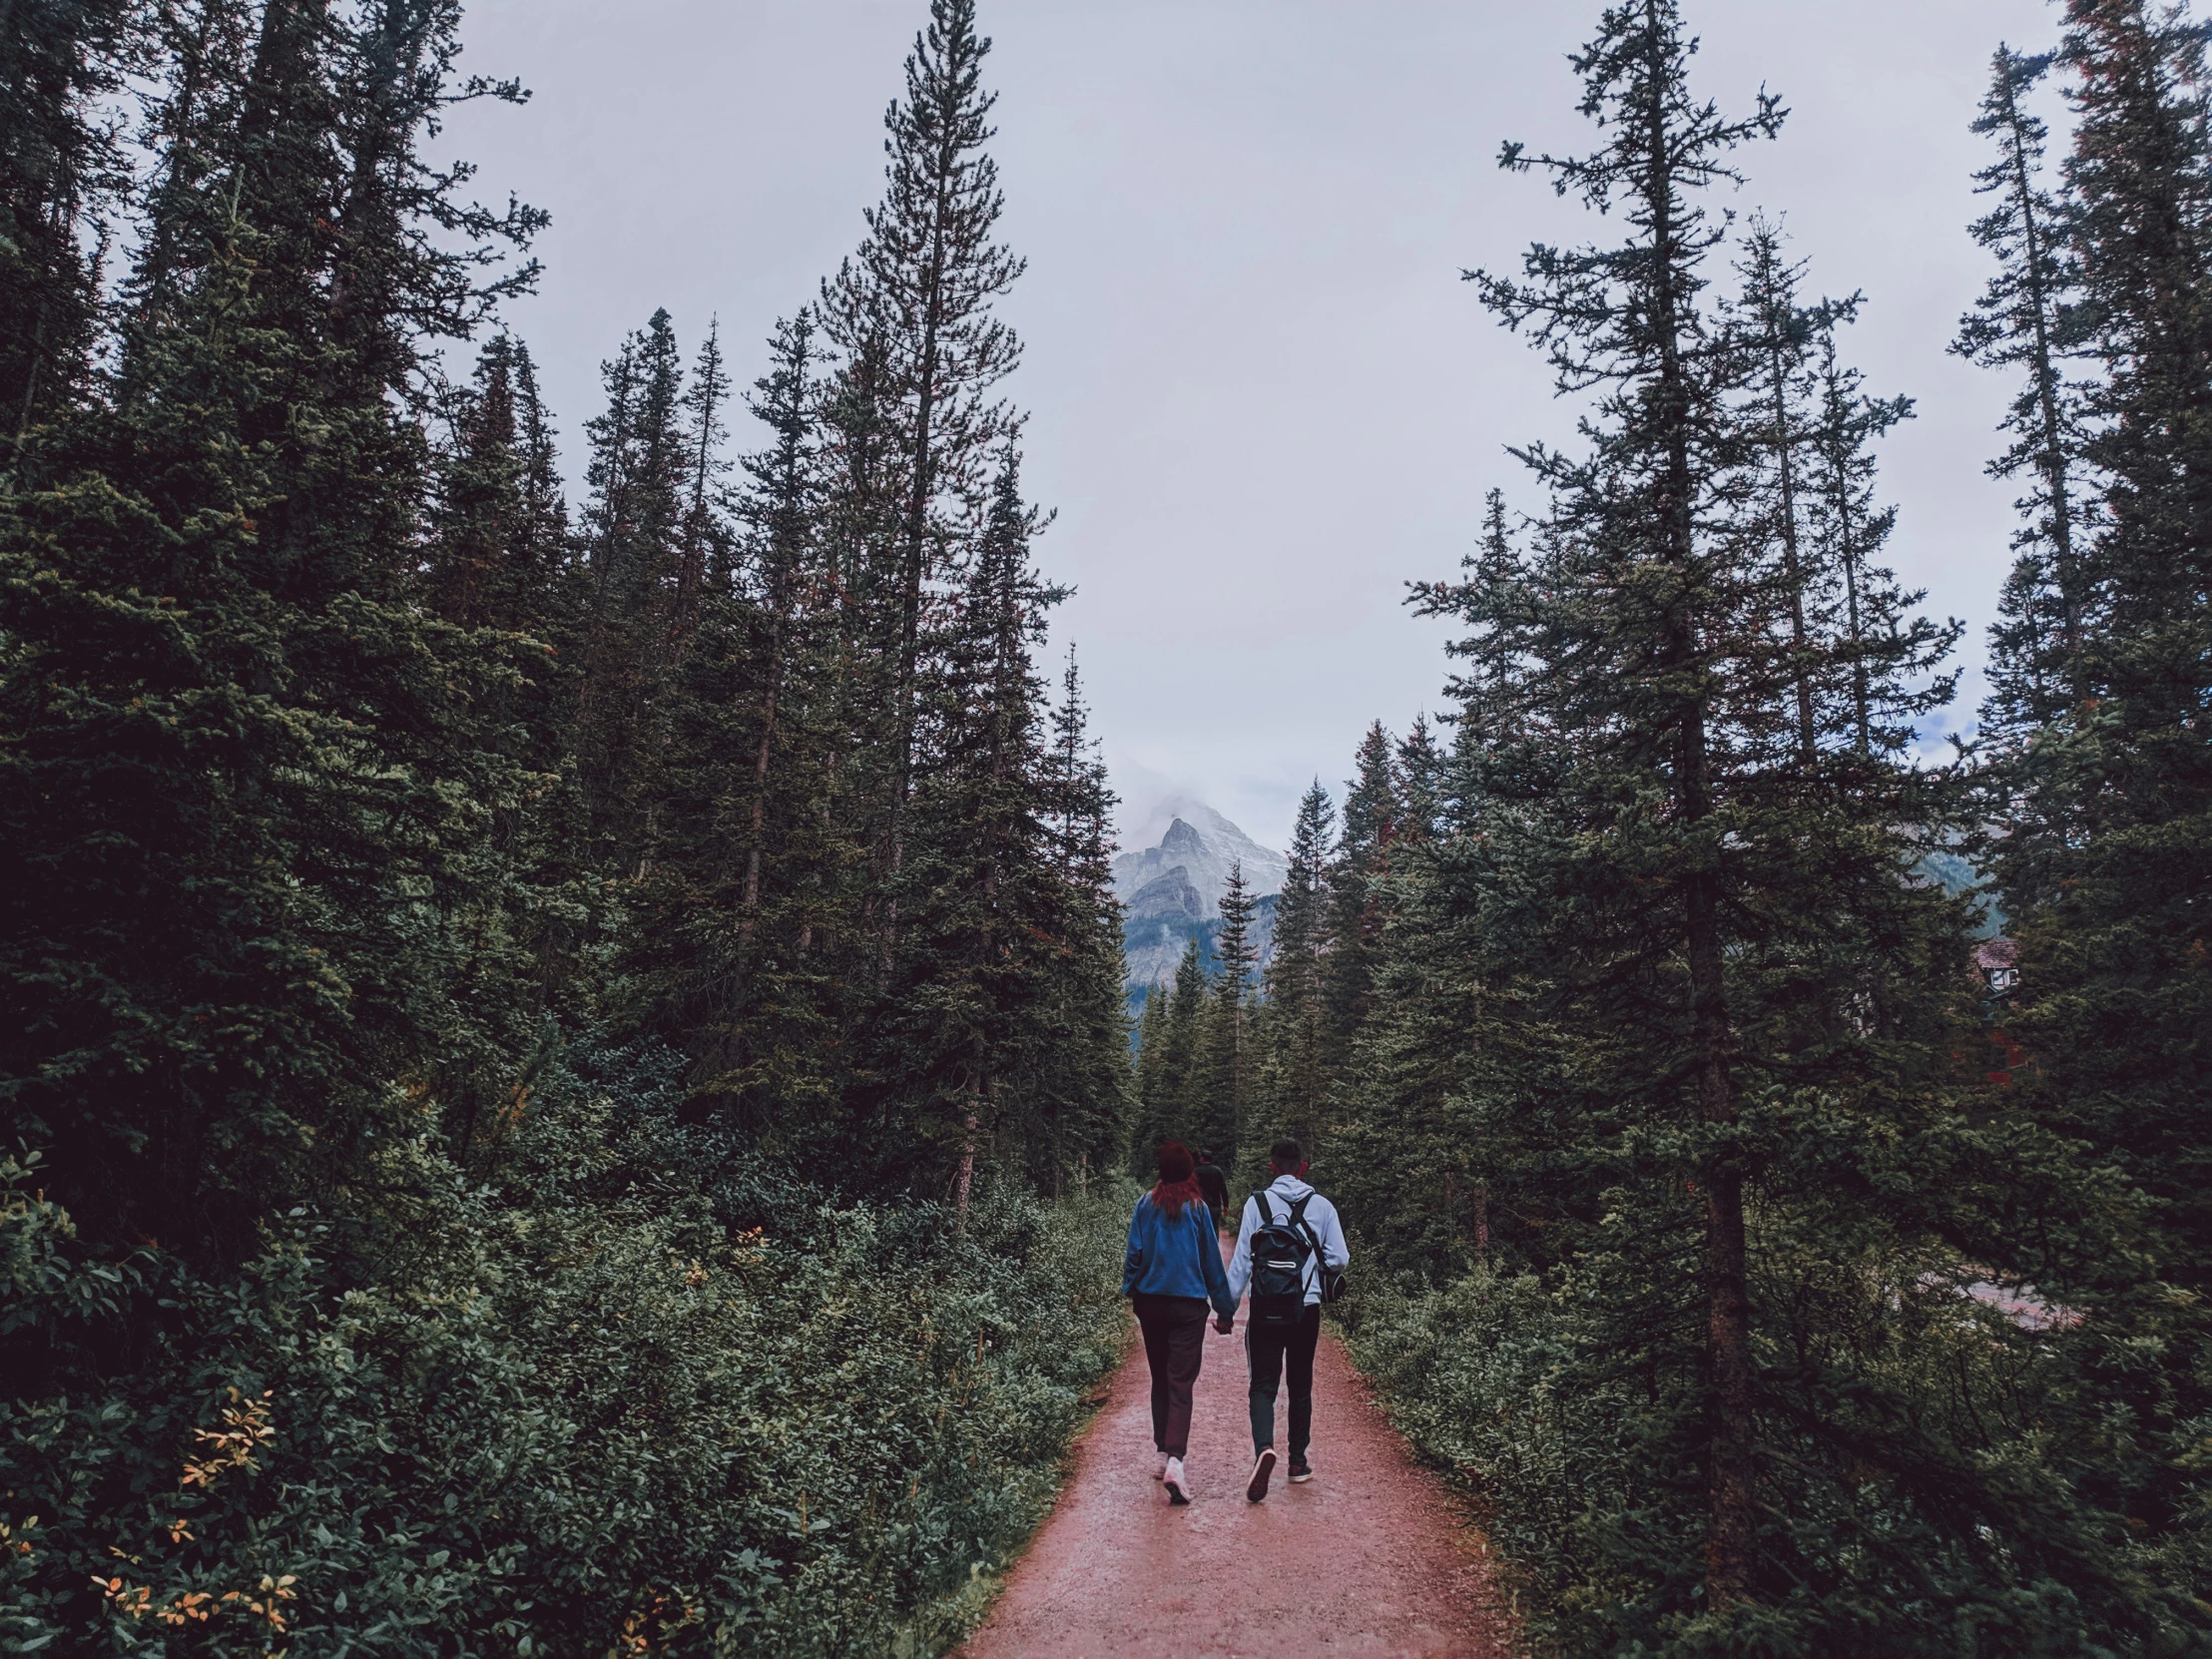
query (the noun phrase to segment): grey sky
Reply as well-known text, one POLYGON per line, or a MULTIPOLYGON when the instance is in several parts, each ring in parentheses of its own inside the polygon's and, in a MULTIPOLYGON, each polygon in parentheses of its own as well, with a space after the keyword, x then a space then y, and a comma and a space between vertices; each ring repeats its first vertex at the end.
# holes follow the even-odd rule
MULTIPOLYGON (((1529 240, 1579 240, 1590 228, 1537 180, 1496 170, 1501 138, 1556 150, 1587 146, 1566 56, 1596 17, 1596 0, 982 0, 1011 241, 1030 268, 1007 311, 1028 345, 1012 394, 1032 411, 1026 483, 1060 517, 1040 551, 1050 574, 1079 588, 1058 625, 1078 645, 1100 732, 1132 820, 1176 787, 1210 801, 1266 843, 1283 844, 1298 794, 1316 773, 1336 790, 1362 729, 1436 707, 1445 631, 1402 612, 1403 582, 1453 571, 1490 485, 1535 502, 1504 445, 1568 430, 1533 353, 1484 315, 1459 270, 1509 267, 1529 240)), ((745 379, 759 370, 762 340, 853 244, 880 183, 880 118, 927 0, 474 0, 465 69, 522 77, 534 103, 454 122, 453 149, 480 162, 485 195, 513 190, 553 213, 542 292, 513 311, 542 364, 572 472, 601 357, 658 305, 669 307, 689 350, 716 313, 745 379)), ((1936 612, 1967 619, 1971 663, 2005 563, 2012 491, 1982 476, 2005 388, 1942 350, 1985 271, 1965 232, 1980 144, 1966 132, 1997 40, 2042 46, 2053 20, 2039 0, 1691 0, 1703 91, 1740 110, 1764 81, 1793 111, 1780 143, 1749 151, 1737 207, 1783 213, 1817 291, 1870 296, 1851 346, 1876 391, 1916 396, 1921 414, 1886 445, 1886 487, 1903 508, 1894 561, 1936 612)))

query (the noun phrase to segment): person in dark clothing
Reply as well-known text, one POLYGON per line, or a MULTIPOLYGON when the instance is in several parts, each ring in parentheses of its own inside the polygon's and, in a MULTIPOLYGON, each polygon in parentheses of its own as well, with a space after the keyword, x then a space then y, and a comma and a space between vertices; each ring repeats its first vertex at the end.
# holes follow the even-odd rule
POLYGON ((1159 1182, 1136 1203, 1129 1234, 1122 1294, 1131 1297, 1143 1338, 1152 1381, 1151 1404, 1156 1447, 1161 1460, 1157 1473, 1174 1505, 1190 1502, 1183 1460, 1187 1452, 1194 1389, 1201 1366, 1209 1302, 1226 1331, 1237 1304, 1229 1297, 1215 1217, 1201 1197, 1191 1152, 1172 1140, 1159 1149, 1159 1182))
POLYGON ((1290 1324, 1272 1326, 1255 1317, 1247 1322, 1247 1348, 1250 1370, 1250 1413, 1256 1460, 1247 1491, 1248 1499, 1257 1503, 1266 1497, 1277 1459, 1274 1443, 1278 1391, 1287 1379, 1289 1390, 1288 1433, 1291 1483, 1304 1484, 1315 1477, 1309 1457, 1312 1428, 1313 1372, 1320 1334, 1324 1271, 1341 1274, 1351 1258, 1337 1209, 1303 1180, 1309 1167, 1298 1142, 1285 1137, 1271 1148, 1271 1184, 1247 1202, 1229 1276, 1232 1299, 1239 1302, 1256 1281, 1252 1240, 1261 1227, 1287 1224, 1293 1216, 1313 1247, 1300 1268, 1299 1316, 1290 1324))
POLYGON ((1201 1153, 1195 1173, 1200 1191, 1219 1228, 1226 1231, 1230 1222, 1229 1198, 1225 1171, 1218 1165, 1215 1151, 1208 1150, 1201 1153))

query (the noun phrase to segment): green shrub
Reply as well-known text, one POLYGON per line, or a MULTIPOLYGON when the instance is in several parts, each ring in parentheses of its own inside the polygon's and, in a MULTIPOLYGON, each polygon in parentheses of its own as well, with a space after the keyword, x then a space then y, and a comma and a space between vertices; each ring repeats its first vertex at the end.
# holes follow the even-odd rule
POLYGON ((643 1158, 665 1123, 573 1084, 553 1090, 517 1139, 504 1181, 470 1185, 422 1139, 381 1154, 378 1190, 326 1215, 296 1211, 246 1272, 225 1284, 193 1280, 157 1249, 119 1265, 77 1260, 68 1218, 35 1195, 35 1170, 11 1164, 0 1241, 10 1353, 33 1357, 31 1388, 0 1406, 1 1652, 260 1654, 836 1654, 934 1651, 961 1633, 975 1582, 1025 1537, 1045 1508, 1084 1394, 1120 1355, 1122 1193, 1048 1205, 986 1182, 965 1221, 936 1206, 832 1205, 762 1170, 710 1193, 675 1176, 681 1157, 643 1158))
POLYGON ((1790 1593, 1721 1618, 1696 1609, 1703 1521, 1696 1333, 1631 1354, 1610 1337, 1639 1300, 1654 1330, 1685 1323, 1651 1301, 1652 1274, 1621 1265, 1641 1245, 1622 1208, 1554 1283, 1475 1270, 1440 1288, 1377 1283, 1357 1303, 1349 1347, 1410 1441, 1469 1493, 1501 1559, 1500 1587, 1537 1653, 1565 1655, 1925 1656, 1929 1659, 2109 1658, 2205 1652, 2192 1607, 2165 1588, 2198 1568, 2137 1544, 2124 1517, 2101 1509, 2082 1463, 2098 1453, 2066 1391, 2069 1346, 2095 1337, 2085 1325, 2018 1320, 1964 1292, 1976 1271, 1936 1250, 1842 1258, 1771 1212, 1758 1237, 1764 1550, 1794 1567, 1790 1593))

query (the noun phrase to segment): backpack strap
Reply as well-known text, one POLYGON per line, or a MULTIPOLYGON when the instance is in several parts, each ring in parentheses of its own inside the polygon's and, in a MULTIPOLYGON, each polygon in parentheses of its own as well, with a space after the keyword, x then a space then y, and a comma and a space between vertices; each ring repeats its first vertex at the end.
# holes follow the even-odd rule
POLYGON ((1328 1269, 1324 1253, 1317 1232, 1305 1218, 1305 1210, 1314 1193, 1310 1191, 1292 1204, 1288 1224, 1303 1233, 1311 1246, 1316 1288, 1320 1288, 1328 1269))

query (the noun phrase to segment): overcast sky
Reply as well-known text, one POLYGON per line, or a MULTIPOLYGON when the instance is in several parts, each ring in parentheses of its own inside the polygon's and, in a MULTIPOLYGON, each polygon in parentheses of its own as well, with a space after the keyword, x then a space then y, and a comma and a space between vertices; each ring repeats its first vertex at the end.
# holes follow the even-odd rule
MULTIPOLYGON (((1536 505, 1505 445, 1569 429, 1533 353, 1487 318, 1461 269, 1511 267, 1529 240, 1579 240, 1596 230, 1538 180, 1496 170, 1500 139, 1556 151, 1588 144, 1566 55, 1588 33, 1595 0, 982 0, 1010 242, 1030 266, 1006 311, 1027 343, 1012 395, 1032 411, 1025 484, 1060 516, 1039 550, 1048 574, 1077 587, 1056 631, 1075 642, 1129 823, 1173 790, 1208 800, 1266 843, 1284 844, 1298 794, 1316 774, 1337 790, 1363 728, 1437 707, 1445 631, 1403 612, 1403 583, 1453 572, 1490 486, 1536 505)), ((759 370, 765 335, 853 245, 881 182, 881 117, 927 0, 473 0, 465 70, 521 77, 536 96, 522 111, 464 112, 449 134, 491 198, 512 190, 552 213, 542 290, 511 313, 541 361, 572 477, 601 357, 662 304, 690 349, 716 314, 746 380, 759 370)), ((1780 142, 1749 151, 1735 207, 1783 214, 1817 291, 1869 295, 1849 345, 1877 392, 1915 396, 1920 415, 1887 441, 1884 481, 1902 511, 1894 562, 1936 613, 1968 620, 1971 664, 2006 561, 2012 491, 1982 474, 2006 387, 1943 351, 1986 272, 1965 231, 1982 144, 1967 133, 1995 44, 2046 45, 2053 19, 2040 0, 1692 0, 1700 90, 1741 111, 1764 82, 1792 109, 1780 142)))

